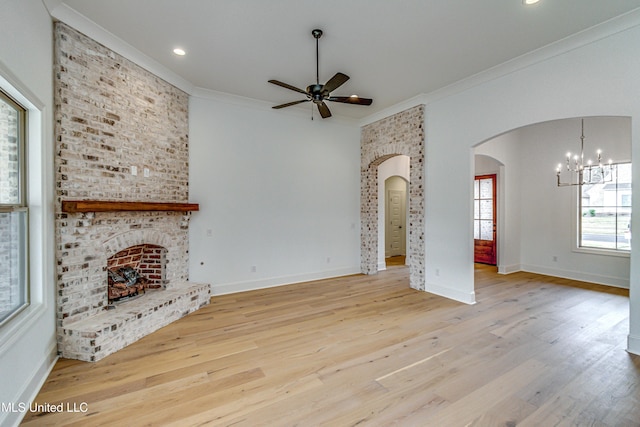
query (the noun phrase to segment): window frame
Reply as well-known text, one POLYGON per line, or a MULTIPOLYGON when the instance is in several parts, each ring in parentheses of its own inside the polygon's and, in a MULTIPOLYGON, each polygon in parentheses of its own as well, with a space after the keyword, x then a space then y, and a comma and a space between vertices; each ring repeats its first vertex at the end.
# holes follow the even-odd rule
MULTIPOLYGON (((574 194, 573 194, 575 203, 572 204, 575 213, 572 216, 574 224, 573 229, 575 233, 573 237, 573 245, 572 252, 610 256, 628 258, 629 258, 631 253, 631 249, 596 248, 598 247, 581 246, 582 234, 582 185, 576 185, 574 188, 574 194)), ((616 162, 616 166, 622 164, 627 164, 632 165, 632 163, 629 159, 629 161, 616 162)), ((633 206, 631 206, 631 210, 633 211, 633 206)), ((622 206, 616 205, 617 208, 622 206)))
POLYGON ((20 272, 21 290, 24 294, 25 301, 3 319, 0 319, 0 329, 31 305, 31 301, 30 268, 29 264, 30 224, 28 204, 28 184, 27 179, 28 175, 26 154, 28 121, 28 108, 24 106, 16 100, 0 86, 0 100, 12 106, 18 113, 17 140, 18 138, 18 199, 17 203, 0 203, 0 213, 7 213, 24 212, 24 217, 22 226, 24 230, 21 234, 22 244, 20 272))

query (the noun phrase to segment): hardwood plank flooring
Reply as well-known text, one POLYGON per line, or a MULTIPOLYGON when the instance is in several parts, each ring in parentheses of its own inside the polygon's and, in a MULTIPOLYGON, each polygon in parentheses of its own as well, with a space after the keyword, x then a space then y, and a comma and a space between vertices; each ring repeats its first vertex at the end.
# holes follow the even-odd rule
POLYGON ((87 412, 26 413, 24 426, 62 425, 67 426, 155 425, 262 426, 557 426, 567 425, 612 426, 640 426, 640 357, 625 352, 628 329, 628 292, 624 290, 528 273, 498 275, 493 267, 476 265, 476 305, 467 305, 408 288, 408 268, 400 264, 374 276, 358 275, 214 297, 212 304, 96 363, 60 359, 33 404, 69 405, 87 412))

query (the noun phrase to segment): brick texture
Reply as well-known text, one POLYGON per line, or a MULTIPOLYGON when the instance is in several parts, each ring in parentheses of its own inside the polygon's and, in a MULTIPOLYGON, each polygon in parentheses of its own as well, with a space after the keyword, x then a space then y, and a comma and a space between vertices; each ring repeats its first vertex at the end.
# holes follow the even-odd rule
MULTIPOLYGON (((69 214, 61 212, 61 201, 73 199, 123 201, 188 202, 188 95, 100 44, 62 23, 55 23, 55 69, 56 203, 57 314, 59 347, 63 356, 70 357, 83 352, 67 342, 73 324, 102 314, 107 303, 107 259, 132 246, 148 244, 162 247, 166 251, 163 284, 168 289, 188 281, 188 234, 189 214, 177 212, 114 212, 69 214), (150 177, 143 176, 146 168, 150 177)), ((141 327, 144 334, 153 331, 153 320, 147 319, 141 327)), ((131 339, 119 337, 114 341, 128 343, 131 339)))
POLYGON ((424 290, 425 284, 424 264, 425 260, 424 223, 425 203, 423 183, 424 179, 424 158, 425 148, 424 117, 424 106, 420 105, 362 127, 361 136, 361 271, 366 274, 377 274, 378 238, 378 166, 386 160, 397 155, 410 156, 409 210, 409 235, 408 262, 410 270, 410 286, 415 289, 424 290))
POLYGON ((131 246, 113 255, 107 259, 107 268, 112 271, 117 272, 119 268, 130 267, 137 271, 144 279, 145 287, 154 288, 164 288, 166 284, 165 275, 166 256, 167 250, 161 246, 145 243, 140 245, 131 246))

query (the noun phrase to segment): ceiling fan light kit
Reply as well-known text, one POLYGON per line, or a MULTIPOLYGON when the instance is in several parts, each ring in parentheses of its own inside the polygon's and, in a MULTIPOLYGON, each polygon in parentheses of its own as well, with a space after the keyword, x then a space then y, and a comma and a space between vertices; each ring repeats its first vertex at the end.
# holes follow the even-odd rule
POLYGON ((319 83, 319 40, 323 34, 322 30, 318 29, 313 29, 312 34, 316 41, 316 83, 310 85, 304 90, 277 80, 269 80, 268 82, 305 95, 306 99, 290 102, 274 106, 271 108, 279 109, 299 104, 310 101, 317 105, 318 110, 322 118, 326 118, 331 117, 331 113, 325 101, 343 103, 357 105, 371 105, 374 100, 367 98, 362 98, 356 95, 346 96, 331 96, 331 93, 346 82, 350 78, 346 74, 338 72, 323 85, 319 83))

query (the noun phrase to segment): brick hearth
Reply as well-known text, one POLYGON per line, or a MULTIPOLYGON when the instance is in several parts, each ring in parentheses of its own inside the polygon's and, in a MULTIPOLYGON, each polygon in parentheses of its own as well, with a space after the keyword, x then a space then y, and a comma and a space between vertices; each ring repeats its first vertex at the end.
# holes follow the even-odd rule
POLYGON ((196 310, 209 303, 210 295, 210 284, 197 284, 184 282, 176 284, 175 288, 163 290, 148 290, 143 297, 119 304, 116 309, 104 311, 97 315, 69 324, 62 329, 64 334, 62 353, 65 357, 92 362, 100 359, 119 350, 143 337, 196 310))

